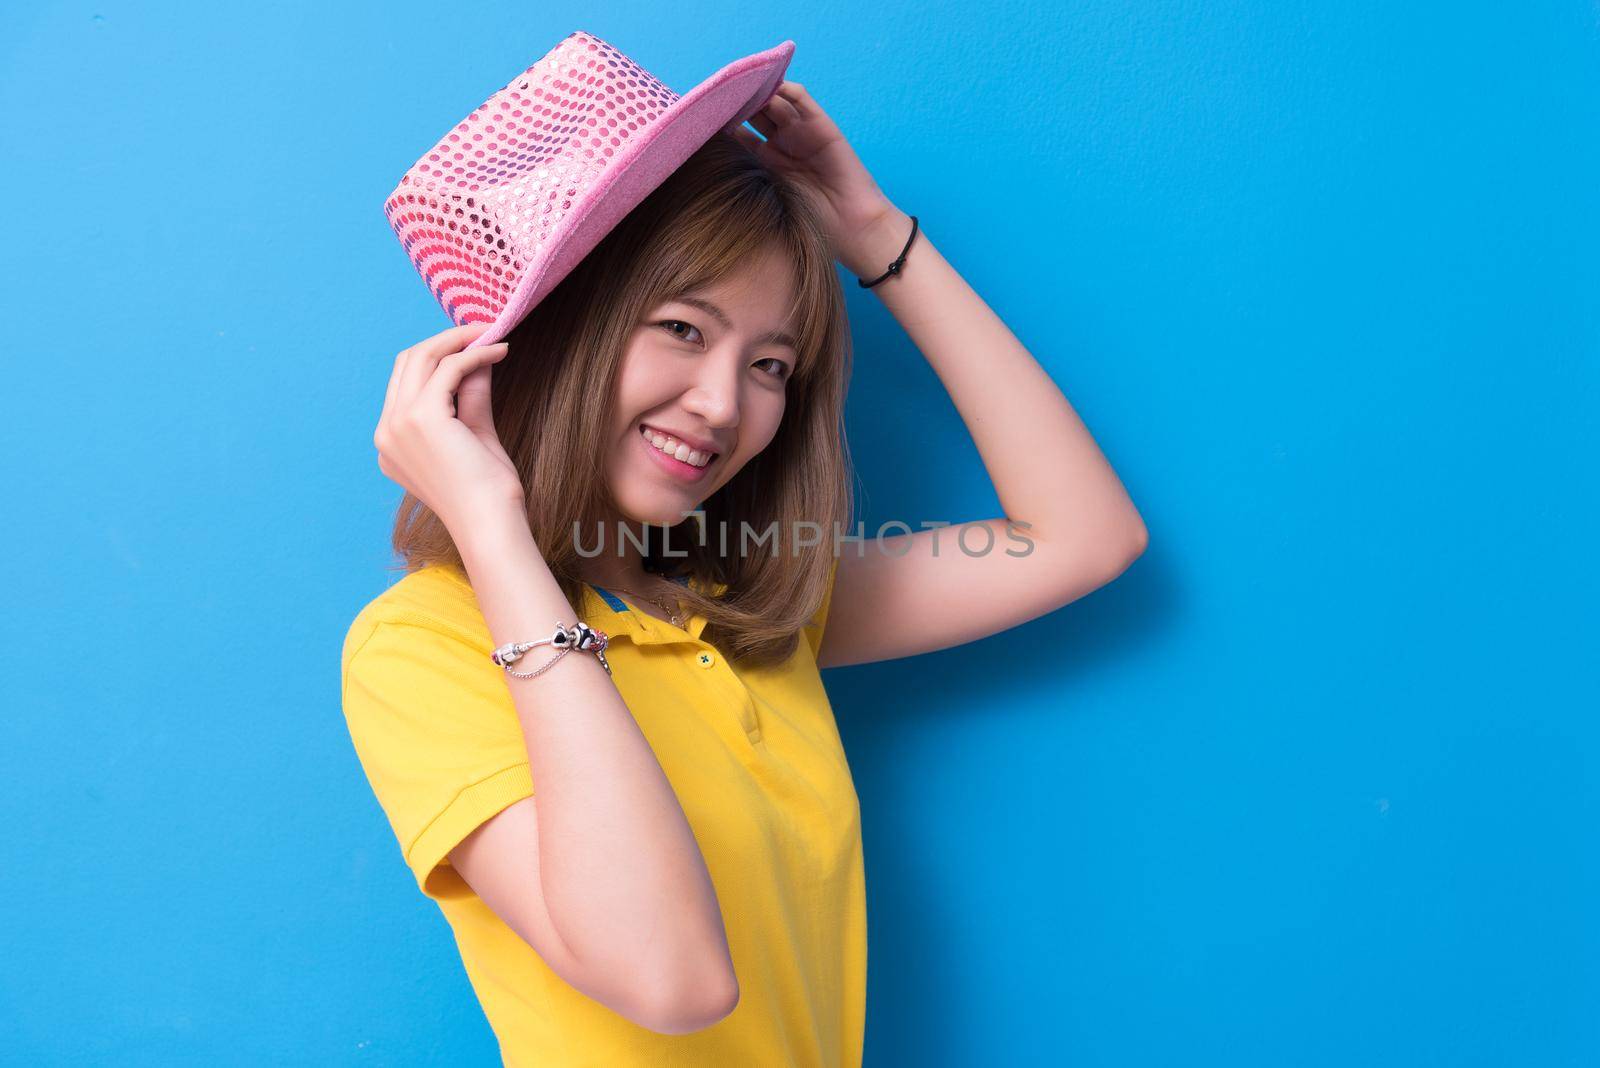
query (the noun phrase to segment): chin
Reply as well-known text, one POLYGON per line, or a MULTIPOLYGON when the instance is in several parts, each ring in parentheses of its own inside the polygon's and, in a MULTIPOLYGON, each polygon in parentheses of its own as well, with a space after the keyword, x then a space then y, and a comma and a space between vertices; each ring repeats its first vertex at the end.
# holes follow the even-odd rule
POLYGON ((671 527, 683 522, 687 513, 698 507, 698 501, 682 498, 664 500, 657 496, 653 498, 628 497, 618 497, 620 515, 625 522, 634 525, 646 524, 671 527))

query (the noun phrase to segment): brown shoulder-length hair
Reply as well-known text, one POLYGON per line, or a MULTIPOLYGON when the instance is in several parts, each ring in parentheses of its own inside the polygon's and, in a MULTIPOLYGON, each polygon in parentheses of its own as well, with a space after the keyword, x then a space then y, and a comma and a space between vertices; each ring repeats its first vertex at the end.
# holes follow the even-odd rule
MULTIPOLYGON (((673 526, 629 527, 643 541, 646 570, 670 577, 692 576, 704 591, 684 587, 683 609, 707 617, 702 637, 742 664, 772 666, 792 656, 802 628, 820 605, 834 561, 834 532, 850 532, 854 479, 842 417, 853 355, 844 297, 823 226, 804 192, 763 165, 746 145, 720 130, 616 226, 508 336, 509 354, 492 370, 492 412, 499 437, 522 478, 532 536, 570 603, 582 611, 581 549, 594 555, 601 516, 618 514, 596 459, 609 443, 615 380, 629 338, 655 306, 727 277, 764 250, 779 247, 792 265, 797 284, 791 327, 800 351, 786 387, 786 408, 771 443, 702 504, 704 528, 691 515, 673 526)), ((391 540, 408 573, 433 564, 465 567, 445 524, 409 492, 400 503, 391 540)), ((604 552, 617 552, 617 530, 606 526, 604 552)))

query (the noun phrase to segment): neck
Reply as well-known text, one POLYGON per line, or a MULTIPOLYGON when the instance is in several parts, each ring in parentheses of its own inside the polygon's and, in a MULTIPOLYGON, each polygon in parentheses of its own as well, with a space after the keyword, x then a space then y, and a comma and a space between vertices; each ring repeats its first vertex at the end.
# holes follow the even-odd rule
POLYGON ((639 523, 629 523, 627 535, 619 527, 617 519, 611 518, 604 523, 602 550, 598 555, 583 561, 580 566, 583 580, 607 589, 621 589, 645 593, 660 585, 662 580, 644 569, 643 554, 631 538, 643 534, 639 523))

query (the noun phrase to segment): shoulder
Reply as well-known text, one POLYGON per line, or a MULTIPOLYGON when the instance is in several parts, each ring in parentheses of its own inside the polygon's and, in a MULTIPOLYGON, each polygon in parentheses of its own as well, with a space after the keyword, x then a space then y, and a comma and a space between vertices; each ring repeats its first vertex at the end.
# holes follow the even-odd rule
POLYGON ((432 565, 406 574, 361 607, 346 630, 341 662, 346 670, 358 652, 382 631, 386 635, 415 635, 451 639, 474 648, 490 649, 492 639, 467 578, 458 568, 442 565, 432 565))
POLYGON ((491 661, 492 639, 465 575, 431 567, 407 574, 360 609, 344 638, 339 684, 345 715, 359 744, 391 744, 409 738, 419 744, 431 744, 453 725, 466 735, 477 735, 515 715, 502 670, 491 661))

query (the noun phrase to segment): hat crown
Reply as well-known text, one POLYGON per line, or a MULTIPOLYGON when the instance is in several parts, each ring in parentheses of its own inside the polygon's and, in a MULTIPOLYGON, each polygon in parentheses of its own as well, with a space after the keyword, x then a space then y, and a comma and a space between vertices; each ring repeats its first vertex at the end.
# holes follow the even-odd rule
POLYGON ((563 226, 583 191, 593 186, 611 159, 662 116, 680 96, 615 47, 584 31, 575 31, 476 108, 408 169, 386 201, 385 213, 402 246, 438 302, 457 325, 494 321, 511 297, 519 279, 563 226))

